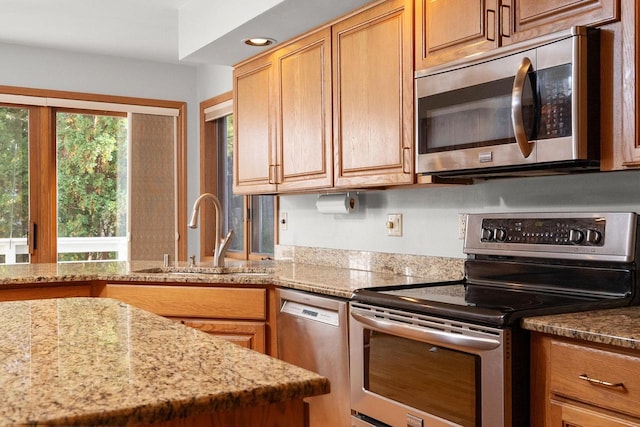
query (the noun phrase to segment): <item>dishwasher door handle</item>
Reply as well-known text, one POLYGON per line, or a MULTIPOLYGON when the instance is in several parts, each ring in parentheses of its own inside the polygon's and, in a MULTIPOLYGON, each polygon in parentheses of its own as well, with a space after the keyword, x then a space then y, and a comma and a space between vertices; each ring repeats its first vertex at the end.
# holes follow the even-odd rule
POLYGON ((404 323, 398 323, 378 318, 370 315, 367 312, 351 308, 351 315, 355 320, 368 327, 375 330, 404 338, 411 339, 438 345, 449 346, 453 345, 461 348, 477 350, 491 350, 500 346, 500 341, 492 339, 469 336, 457 333, 453 333, 404 323))

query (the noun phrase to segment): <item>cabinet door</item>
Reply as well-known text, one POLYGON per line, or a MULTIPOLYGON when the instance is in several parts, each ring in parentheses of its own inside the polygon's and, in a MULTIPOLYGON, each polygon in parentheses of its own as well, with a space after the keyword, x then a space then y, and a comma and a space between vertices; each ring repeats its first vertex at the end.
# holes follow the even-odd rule
POLYGON ((390 0, 333 25, 334 139, 335 160, 334 183, 336 187, 364 187, 413 183, 413 94, 412 1, 390 0))
POLYGON ((277 104, 278 130, 278 192, 329 187, 333 186, 331 90, 331 28, 325 28, 277 51, 278 100, 277 104))
POLYGON ((234 193, 239 194, 266 193, 273 193, 276 189, 276 162, 275 143, 276 131, 275 127, 274 86, 273 69, 271 57, 260 57, 235 69, 233 78, 234 92, 234 193))
POLYGON ((418 70, 440 64, 469 55, 498 47, 501 42, 501 36, 498 30, 499 10, 497 0, 416 0, 416 12, 415 33, 416 45, 415 68, 418 70))
POLYGON ((203 331, 210 334, 250 349, 264 353, 266 352, 266 328, 264 322, 223 321, 204 319, 174 319, 174 320, 179 321, 183 324, 203 331))
POLYGON ((545 34, 570 28, 577 25, 600 25, 620 19, 619 0, 503 0, 504 6, 513 9, 514 26, 511 37, 504 39, 503 44, 508 44, 528 39, 545 34))
POLYGON ((618 416, 602 412, 595 408, 577 406, 564 402, 552 401, 550 405, 551 411, 551 427, 640 427, 639 421, 635 421, 629 418, 625 418, 621 415, 618 416))

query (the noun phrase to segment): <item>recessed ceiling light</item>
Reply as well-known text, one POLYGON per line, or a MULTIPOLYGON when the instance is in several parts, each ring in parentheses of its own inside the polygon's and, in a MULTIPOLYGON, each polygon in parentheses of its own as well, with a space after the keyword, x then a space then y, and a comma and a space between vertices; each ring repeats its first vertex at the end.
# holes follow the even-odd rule
POLYGON ((272 44, 276 43, 276 40, 271 38, 263 37, 256 37, 252 38, 244 39, 243 42, 248 45, 252 46, 256 46, 260 47, 272 45, 272 44))

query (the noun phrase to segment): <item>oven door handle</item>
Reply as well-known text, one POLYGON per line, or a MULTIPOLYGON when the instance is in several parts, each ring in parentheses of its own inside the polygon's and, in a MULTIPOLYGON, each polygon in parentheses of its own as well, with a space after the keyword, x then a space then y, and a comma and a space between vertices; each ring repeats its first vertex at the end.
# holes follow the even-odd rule
POLYGON ((456 346, 459 348, 478 350, 491 350, 500 346, 500 341, 492 339, 475 337, 463 335, 456 333, 451 333, 439 330, 431 330, 421 327, 408 324, 397 324, 393 322, 383 320, 370 315, 363 311, 352 308, 351 315, 355 320, 370 328, 404 338, 411 339, 438 345, 451 346, 456 346))
POLYGON ((512 92, 511 107, 511 114, 512 124, 516 142, 524 158, 528 158, 533 149, 533 143, 528 140, 526 132, 524 128, 523 107, 522 103, 525 85, 528 73, 532 70, 533 66, 529 58, 524 57, 515 76, 512 92))

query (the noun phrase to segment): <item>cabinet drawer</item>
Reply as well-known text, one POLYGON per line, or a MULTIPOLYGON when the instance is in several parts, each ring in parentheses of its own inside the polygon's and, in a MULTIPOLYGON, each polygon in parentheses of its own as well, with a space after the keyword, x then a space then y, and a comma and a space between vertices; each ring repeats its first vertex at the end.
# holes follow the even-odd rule
POLYGON ((162 286, 114 284, 107 284, 101 296, 116 299, 163 316, 172 317, 194 317, 226 319, 266 320, 266 290, 257 288, 242 289, 223 287, 162 286))
POLYGON ((640 409, 638 403, 640 399, 640 358, 590 347, 553 341, 550 347, 550 389, 552 393, 624 413, 640 416, 640 409))

